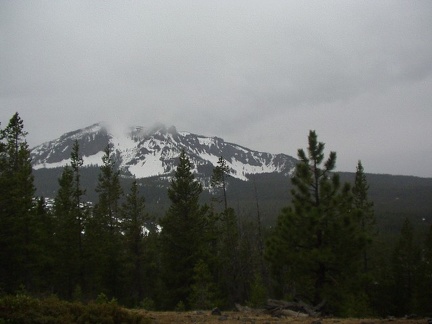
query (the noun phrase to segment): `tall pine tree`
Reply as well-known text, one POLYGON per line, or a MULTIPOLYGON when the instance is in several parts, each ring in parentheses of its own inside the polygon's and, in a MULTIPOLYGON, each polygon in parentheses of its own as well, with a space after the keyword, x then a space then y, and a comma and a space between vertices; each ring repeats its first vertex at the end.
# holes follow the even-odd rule
POLYGON ((217 166, 213 169, 213 173, 211 179, 211 186, 212 186, 214 190, 221 190, 224 204, 224 211, 227 211, 228 207, 226 188, 227 186, 227 181, 226 181, 229 176, 230 169, 229 168, 224 158, 220 157, 217 163, 217 166))
POLYGON ((414 238, 414 229, 408 218, 406 218, 402 226, 399 238, 394 249, 392 257, 393 293, 392 291, 393 305, 393 314, 400 316, 410 314, 416 305, 415 295, 416 287, 416 275, 419 268, 420 260, 420 249, 416 244, 414 238))
POLYGON ((36 225, 36 235, 37 241, 35 247, 34 253, 37 258, 37 263, 34 268, 34 272, 36 280, 35 285, 36 292, 45 292, 50 290, 53 285, 54 273, 54 247, 53 242, 55 234, 54 229, 54 221, 52 211, 47 205, 44 197, 38 197, 34 202, 33 214, 34 214, 36 225))
POLYGON ((177 304, 181 302, 187 307, 191 296, 191 286, 193 282, 194 274, 194 269, 198 261, 202 259, 205 254, 204 247, 206 220, 206 208, 200 205, 199 198, 202 191, 202 186, 195 178, 192 172, 192 164, 184 151, 182 151, 179 157, 179 162, 174 177, 168 190, 168 194, 171 204, 166 214, 160 221, 162 228, 160 236, 161 241, 162 273, 165 286, 170 291, 166 301, 165 308, 173 309, 177 304))
POLYGON ((95 294, 103 292, 112 297, 117 297, 120 293, 123 268, 122 263, 122 259, 124 254, 121 248, 121 226, 120 199, 122 195, 122 189, 120 185, 119 171, 115 169, 115 164, 114 155, 111 148, 107 145, 102 161, 103 163, 100 169, 96 191, 98 194, 98 201, 94 208, 92 217, 89 221, 88 232, 88 240, 90 260, 89 267, 91 267, 92 279, 92 289, 95 294))
MULTIPOLYGON (((129 192, 126 196, 126 200, 122 207, 122 227, 124 234, 123 240, 125 244, 127 272, 126 274, 129 299, 131 304, 137 305, 143 300, 146 288, 151 285, 150 281, 156 278, 145 278, 151 271, 146 271, 152 266, 150 261, 145 253, 147 247, 145 243, 146 239, 150 231, 154 232, 155 229, 154 224, 145 209, 145 201, 144 197, 140 195, 137 182, 134 178, 129 192), (149 260, 148 264, 144 263, 149 260)), ((147 295, 146 297, 151 298, 147 295)))
POLYGON ((79 153, 79 143, 75 141, 71 153, 71 164, 65 166, 59 180, 59 189, 55 198, 53 211, 56 226, 55 227, 55 288, 56 292, 62 297, 70 299, 76 289, 82 289, 85 284, 84 263, 84 227, 88 213, 88 209, 82 198, 85 192, 81 187, 81 183, 80 179, 83 162, 82 158, 79 153))
POLYGON ((358 161, 354 185, 352 189, 353 199, 353 206, 358 218, 360 229, 365 240, 365 244, 362 259, 363 257, 363 268, 364 272, 368 272, 369 268, 369 257, 370 259, 368 248, 371 244, 373 238, 376 233, 375 228, 376 223, 374 214, 373 203, 369 200, 368 195, 369 186, 364 171, 361 161, 358 161))
POLYGON ((340 298, 343 293, 347 279, 354 275, 362 246, 356 230, 354 217, 351 212, 351 201, 350 188, 348 184, 341 184, 338 175, 333 173, 336 162, 336 152, 330 152, 329 157, 324 162, 324 143, 318 141, 315 131, 310 131, 308 138, 308 146, 307 153, 302 149, 297 150, 299 159, 292 181, 294 187, 292 191, 292 205, 283 209, 274 232, 266 247, 266 255, 272 266, 274 274, 279 281, 279 296, 283 298, 291 298, 300 297, 315 305, 327 300, 326 306, 329 311, 336 312, 340 311, 340 298))
POLYGON ((33 279, 31 270, 37 261, 34 252, 34 245, 37 240, 36 236, 35 221, 32 211, 33 204, 34 188, 29 148, 25 138, 27 134, 24 130, 24 124, 18 113, 15 113, 4 130, 0 130, 0 279, 0 287, 7 292, 12 292, 21 285, 25 285, 27 289, 31 289, 33 279))

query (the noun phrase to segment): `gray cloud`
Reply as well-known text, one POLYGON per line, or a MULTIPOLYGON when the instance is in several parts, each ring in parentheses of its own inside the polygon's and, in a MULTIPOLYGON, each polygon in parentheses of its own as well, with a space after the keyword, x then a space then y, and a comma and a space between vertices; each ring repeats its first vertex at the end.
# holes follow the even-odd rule
POLYGON ((24 119, 31 146, 54 138, 65 132, 100 121, 120 125, 150 125, 160 122, 185 130, 206 135, 217 135, 227 140, 258 150, 295 155, 298 147, 305 147, 309 129, 316 129, 321 140, 327 143, 327 148, 338 152, 338 166, 340 170, 354 171, 358 159, 362 159, 367 172, 420 175, 431 177, 432 143, 432 108, 432 5, 430 1, 314 1, 310 2, 264 1, 187 1, 134 2, 102 1, 0 1, 0 120, 3 126, 16 110, 24 119))

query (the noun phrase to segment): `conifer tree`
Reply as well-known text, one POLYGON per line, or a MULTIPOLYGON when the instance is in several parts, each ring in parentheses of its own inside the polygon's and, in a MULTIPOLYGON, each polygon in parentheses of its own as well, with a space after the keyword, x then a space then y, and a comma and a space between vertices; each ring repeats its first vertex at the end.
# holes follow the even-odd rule
POLYGON ((402 316, 411 313, 415 306, 416 276, 419 267, 420 255, 420 251, 414 240, 414 230, 411 223, 408 218, 406 218, 401 229, 400 235, 393 252, 392 259, 392 269, 394 289, 392 295, 394 308, 393 313, 398 316, 402 316))
POLYGON ((79 144, 77 140, 75 140, 71 153, 71 166, 73 173, 73 189, 72 194, 74 206, 73 211, 74 217, 76 221, 77 237, 78 241, 79 265, 79 280, 81 287, 81 289, 84 284, 84 251, 83 242, 84 230, 86 214, 86 208, 85 204, 82 200, 83 195, 85 194, 85 190, 81 186, 81 169, 83 165, 83 159, 79 152, 79 144))
POLYGON ((52 211, 48 208, 44 197, 38 197, 38 199, 34 201, 34 205, 33 212, 37 226, 36 229, 37 230, 36 235, 37 240, 34 253, 38 259, 37 265, 34 268, 34 273, 37 279, 36 287, 36 291, 41 292, 49 291, 53 285, 54 269, 54 249, 53 241, 55 236, 54 227, 54 221, 52 211))
POLYGON ((368 247, 371 243, 375 232, 375 219, 373 206, 374 206, 373 202, 369 201, 368 196, 369 185, 368 185, 366 177, 361 161, 358 161, 354 185, 352 189, 353 199, 353 206, 356 212, 357 212, 361 234, 362 234, 366 242, 363 253, 363 269, 366 273, 369 269, 369 254, 368 247))
POLYGON ((55 228, 55 256, 56 288, 61 296, 67 298, 71 298, 75 289, 82 289, 85 283, 84 265, 84 250, 83 241, 86 218, 88 217, 88 209, 82 198, 85 192, 81 187, 80 176, 83 160, 79 153, 79 143, 75 141, 71 153, 71 164, 65 166, 59 180, 59 189, 55 198, 53 211, 56 225, 55 228))
POLYGON ((194 275, 194 268, 198 261, 203 258, 205 251, 206 208, 200 205, 199 201, 199 197, 202 191, 202 186, 195 178, 192 172, 192 164, 184 151, 182 151, 179 157, 179 162, 174 177, 168 190, 168 194, 171 204, 166 214, 160 221, 162 229, 160 236, 161 244, 162 272, 163 280, 165 285, 170 292, 165 308, 173 309, 178 303, 182 303, 188 307, 194 275))
POLYGON ((191 287, 191 291, 189 297, 189 303, 193 309, 211 309, 214 305, 216 288, 213 279, 212 275, 208 266, 203 260, 199 260, 195 265, 194 270, 193 283, 191 287))
POLYGON ((0 285, 6 292, 12 292, 20 285, 25 285, 27 289, 31 289, 32 277, 30 270, 38 260, 32 250, 37 239, 36 237, 35 220, 32 213, 34 190, 33 179, 29 148, 25 138, 27 134, 24 130, 24 124, 18 113, 15 113, 4 130, 0 130, 0 279, 0 285))
POLYGON ((242 261, 240 254, 240 236, 237 216, 233 208, 229 208, 220 214, 219 219, 218 251, 217 258, 219 272, 217 277, 217 281, 219 285, 219 289, 227 306, 233 306, 235 302, 241 301, 243 287, 240 278, 243 274, 241 267, 242 261))
POLYGON ((336 152, 330 152, 329 157, 324 162, 324 143, 318 141, 315 131, 310 131, 308 138, 308 146, 307 153, 302 149, 297 150, 299 159, 292 181, 294 187, 292 191, 292 205, 283 209, 278 219, 277 225, 273 234, 267 243, 266 255, 272 266, 273 272, 280 283, 279 296, 283 298, 291 298, 300 297, 315 305, 320 304, 325 298, 327 301, 326 307, 333 312, 339 311, 340 298, 347 280, 351 277, 356 276, 356 267, 362 248, 351 212, 351 201, 350 188, 348 184, 341 184, 338 175, 332 173, 336 163, 336 152))
POLYGON ((72 172, 69 166, 66 166, 59 180, 60 187, 55 199, 54 208, 54 216, 56 220, 55 255, 55 282, 56 290, 62 297, 71 298, 73 289, 78 283, 78 269, 75 268, 78 264, 78 256, 76 246, 74 243, 76 240, 75 222, 72 211, 72 203, 70 194, 72 182, 72 172))
MULTIPOLYGON (((145 212, 145 201, 144 197, 139 195, 139 191, 137 181, 133 180, 129 193, 126 196, 126 200, 122 207, 122 227, 124 234, 124 240, 126 247, 126 256, 128 272, 126 276, 128 279, 128 292, 132 303, 136 305, 143 300, 146 280, 145 275, 145 267, 149 267, 151 264, 144 264, 145 256, 145 241, 148 231, 154 230, 154 226, 151 222, 150 216, 145 212)), ((153 280, 156 278, 147 278, 153 280)))
POLYGON ((213 226, 217 231, 217 239, 216 254, 217 258, 214 259, 214 267, 217 271, 214 275, 218 284, 219 293, 222 297, 221 300, 227 307, 231 307, 237 302, 245 299, 245 294, 246 278, 245 273, 248 272, 245 266, 245 259, 242 254, 242 250, 238 219, 234 209, 228 206, 227 193, 227 180, 230 175, 230 170, 224 158, 220 157, 213 171, 210 183, 214 191, 215 200, 223 203, 224 208, 221 213, 216 214, 215 225, 213 226))
POLYGON ((415 313, 421 314, 428 315, 432 314, 432 302, 431 304, 432 296, 432 225, 431 225, 425 239, 421 255, 421 260, 419 272, 419 278, 417 288, 417 292, 416 297, 418 301, 418 308, 415 313))
POLYGON ((107 227, 112 234, 118 232, 120 216, 119 215, 119 200, 122 194, 119 177, 120 171, 115 169, 115 163, 113 153, 110 147, 107 146, 104 151, 105 155, 102 158, 103 164, 100 168, 100 172, 96 189, 96 191, 99 195, 99 199, 97 204, 95 207, 95 213, 98 213, 105 217, 107 227))
POLYGON ((119 170, 115 170, 115 163, 113 153, 111 148, 107 145, 102 160, 103 164, 100 168, 100 172, 96 189, 98 196, 98 201, 94 208, 92 217, 89 221, 88 232, 88 243, 91 247, 89 252, 91 260, 90 263, 93 276, 92 282, 93 286, 92 290, 96 293, 103 291, 112 297, 118 296, 120 292, 122 273, 122 265, 123 251, 119 248, 121 245, 121 226, 120 199, 122 195, 122 189, 120 185, 119 170))
POLYGON ((211 179, 211 185, 214 189, 218 190, 222 190, 223 199, 224 203, 224 210, 226 211, 228 208, 226 189, 227 184, 226 181, 227 177, 229 177, 229 172, 230 170, 224 158, 220 157, 217 163, 217 166, 213 169, 213 173, 211 179))

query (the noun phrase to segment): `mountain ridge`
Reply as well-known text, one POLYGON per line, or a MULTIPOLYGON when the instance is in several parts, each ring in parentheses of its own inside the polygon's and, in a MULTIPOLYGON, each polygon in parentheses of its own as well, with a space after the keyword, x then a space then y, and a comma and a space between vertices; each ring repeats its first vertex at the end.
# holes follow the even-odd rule
POLYGON ((111 146, 115 154, 118 166, 124 175, 131 175, 137 178, 143 178, 172 175, 176 168, 178 155, 184 149, 194 166, 193 172, 199 177, 207 176, 217 164, 218 159, 222 156, 226 160, 232 176, 243 181, 247 181, 249 175, 267 173, 280 173, 288 176, 292 173, 297 162, 295 158, 285 154, 274 154, 256 151, 237 144, 226 142, 220 137, 210 137, 177 130, 174 126, 169 127, 159 124, 149 129, 139 126, 129 127, 126 132, 112 129, 102 123, 96 123, 87 127, 66 133, 56 139, 41 144, 31 149, 32 166, 36 170, 46 168, 55 168, 65 166, 70 160, 70 151, 76 139, 79 144, 84 166, 101 165, 104 151, 107 145, 111 146))
MULTIPOLYGON (((208 137, 175 130, 175 127, 156 127, 149 129, 140 126, 131 128, 126 133, 116 130, 110 132, 105 126, 99 123, 67 133, 54 140, 34 147, 31 151, 37 195, 52 198, 56 196, 63 167, 68 161, 74 140, 78 140, 80 147, 80 153, 87 164, 82 170, 82 185, 86 190, 86 199, 95 203, 98 198, 95 190, 104 148, 109 144, 113 146, 119 168, 123 170, 121 182, 125 193, 129 190, 132 180, 133 172, 137 171, 137 179, 142 193, 146 198, 146 208, 160 218, 170 204, 166 192, 171 178, 177 166, 177 154, 184 148, 193 165, 196 178, 208 189, 212 171, 220 156, 224 157, 236 173, 232 172, 229 182, 229 191, 228 200, 240 216, 251 217, 255 214, 258 202, 264 224, 274 225, 281 209, 290 204, 292 184, 288 177, 294 169, 297 160, 287 155, 273 154, 254 151, 239 145, 228 143, 218 137, 208 137), (145 174, 147 177, 138 177, 146 170, 161 171, 145 174), (252 171, 259 171, 253 175, 252 171), (155 168, 151 168, 153 162, 155 168)), ((367 174, 370 198, 374 202, 378 225, 382 229, 391 229, 395 234, 400 230, 399 226, 406 216, 421 229, 432 222, 430 203, 432 199, 432 178, 384 174, 367 174)), ((355 172, 338 172, 342 181, 353 183, 355 176, 355 172)), ((210 190, 204 190, 201 198, 204 203, 212 201, 210 190)))

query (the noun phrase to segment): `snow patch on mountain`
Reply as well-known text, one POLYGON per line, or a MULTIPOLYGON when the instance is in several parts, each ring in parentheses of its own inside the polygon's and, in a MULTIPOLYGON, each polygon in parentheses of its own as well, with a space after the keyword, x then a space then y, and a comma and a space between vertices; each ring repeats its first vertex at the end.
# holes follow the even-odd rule
MULTIPOLYGON (((104 154, 104 152, 102 151, 97 153, 90 156, 82 156, 83 162, 83 166, 101 165, 102 158, 104 154)), ((46 168, 48 169, 53 168, 64 167, 71 164, 71 159, 69 158, 57 162, 51 163, 44 163, 33 165, 33 169, 37 170, 42 168, 46 168)))
POLYGON ((144 178, 148 177, 164 175, 166 171, 161 161, 163 161, 160 152, 157 154, 151 155, 147 157, 141 161, 133 165, 129 166, 128 170, 133 175, 138 178, 144 178))
POLYGON ((248 174, 281 172, 287 175, 292 173, 296 160, 288 155, 257 152, 235 144, 229 143, 218 137, 207 137, 183 131, 178 132, 175 127, 167 128, 161 124, 149 129, 141 127, 133 127, 125 131, 119 131, 99 123, 79 130, 67 133, 55 140, 41 144, 31 150, 31 155, 34 169, 63 167, 70 163, 70 152, 75 142, 78 141, 83 161, 85 166, 102 164, 102 157, 108 144, 112 147, 119 169, 138 178, 172 175, 177 165, 177 159, 181 151, 184 150, 194 166, 194 171, 198 176, 206 177, 216 165, 221 155, 225 160, 232 176, 242 180, 248 180, 248 174))

